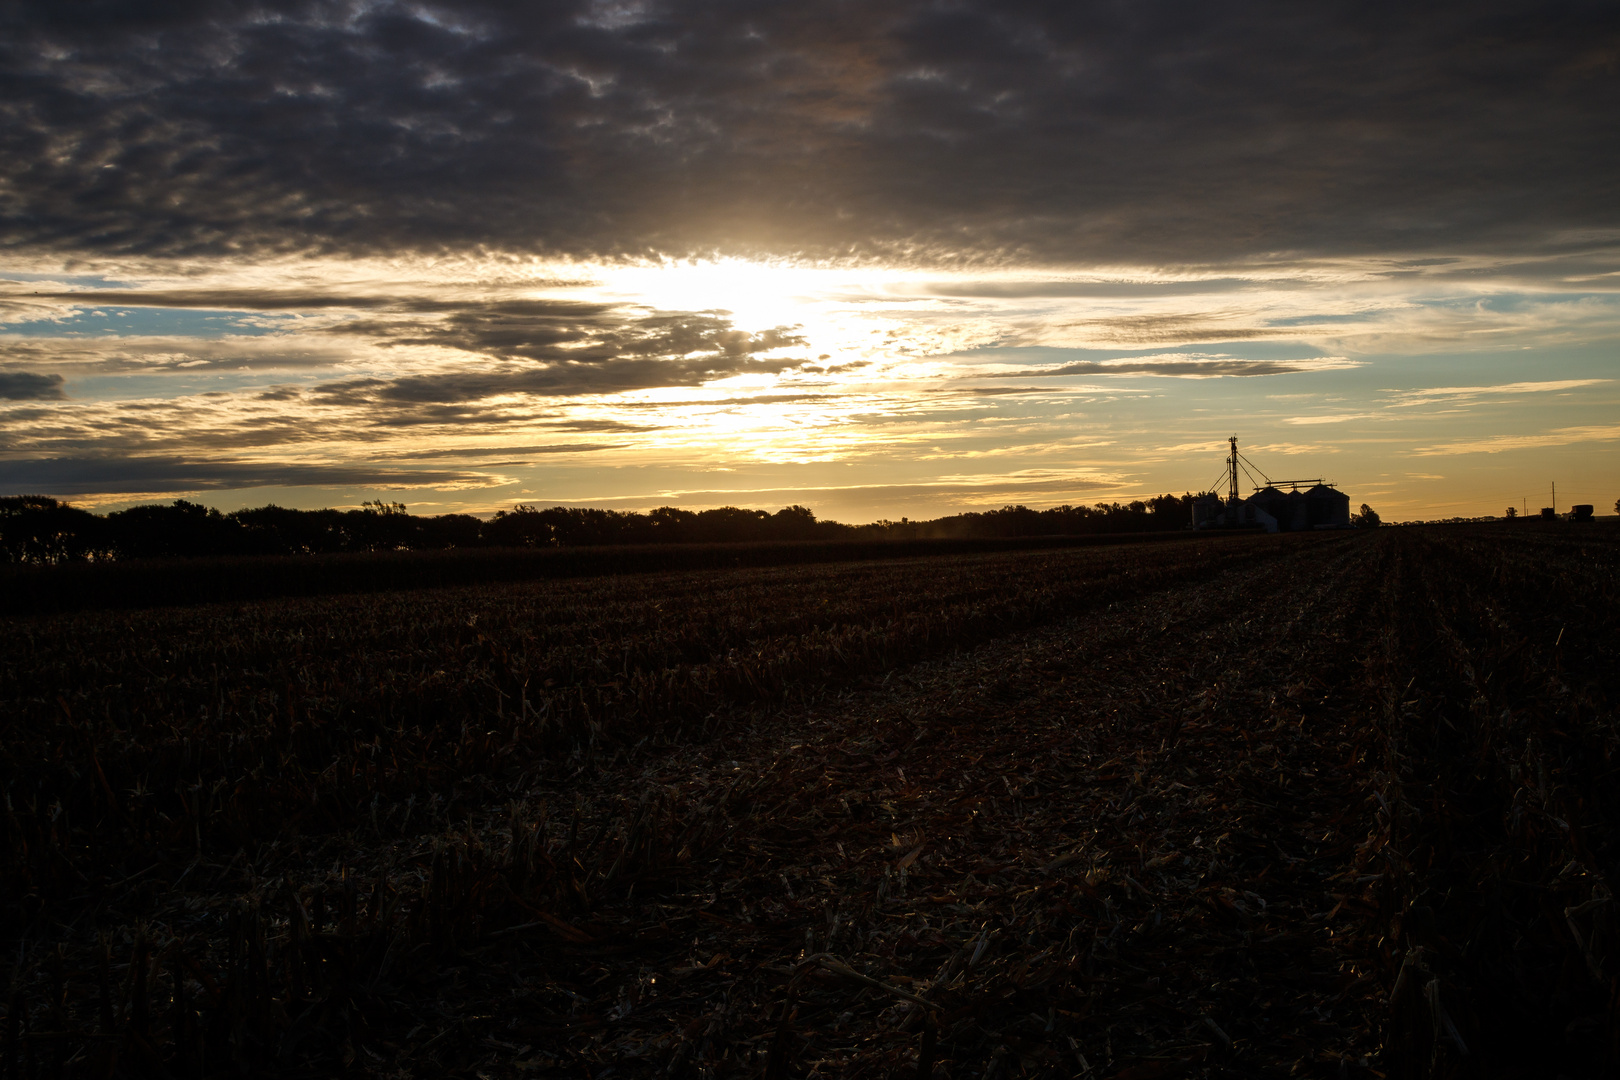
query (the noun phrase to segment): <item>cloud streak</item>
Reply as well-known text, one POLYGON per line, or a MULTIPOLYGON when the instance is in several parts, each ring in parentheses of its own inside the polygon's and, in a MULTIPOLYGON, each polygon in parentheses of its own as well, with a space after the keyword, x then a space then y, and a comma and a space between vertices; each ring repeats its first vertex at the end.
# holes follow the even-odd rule
POLYGON ((1417 456, 1448 456, 1472 454, 1494 454, 1503 452, 1558 447, 1590 442, 1611 442, 1620 439, 1620 424, 1567 427, 1534 434, 1489 436, 1483 438, 1463 439, 1437 444, 1417 447, 1411 452, 1417 456))
POLYGON ((1121 487, 1117 478, 1029 469, 1013 473, 944 477, 926 482, 820 486, 796 488, 771 487, 749 488, 672 489, 635 494, 566 500, 571 504, 604 505, 630 509, 648 509, 672 503, 685 506, 758 505, 814 499, 839 504, 882 508, 923 500, 947 500, 976 507, 1004 505, 1008 501, 1031 501, 1053 505, 1065 498, 1076 500, 1121 487))
POLYGON ((341 486, 347 485, 389 489, 434 488, 466 489, 496 486, 509 481, 494 474, 453 470, 416 470, 349 464, 323 464, 283 461, 209 461, 170 457, 111 458, 101 457, 41 458, 6 461, 0 494, 11 495, 44 492, 65 495, 86 494, 212 491, 265 487, 341 486))
POLYGON ((1389 404, 1394 408, 1418 407, 1438 403, 1452 404, 1477 400, 1484 397, 1505 396, 1545 393, 1560 393, 1582 388, 1602 385, 1614 381, 1604 378, 1524 381, 1484 386, 1456 386, 1383 391, 1399 398, 1389 404))
POLYGON ((1013 378, 1070 376, 1127 375, 1148 375, 1179 378, 1254 377, 1297 373, 1341 370, 1361 366, 1360 362, 1344 357, 1320 357, 1283 360, 1253 360, 1236 357, 1192 354, 1165 354, 1160 356, 1080 361, 1046 367, 982 374, 1013 378))

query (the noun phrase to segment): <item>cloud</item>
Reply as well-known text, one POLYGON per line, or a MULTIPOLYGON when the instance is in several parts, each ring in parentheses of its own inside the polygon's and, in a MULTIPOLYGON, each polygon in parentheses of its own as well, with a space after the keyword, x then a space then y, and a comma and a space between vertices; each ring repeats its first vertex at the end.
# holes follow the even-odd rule
POLYGON ((1620 171, 1620 86, 1612 76, 1620 15, 1612 5, 1574 2, 1547 9, 1499 0, 1397 6, 1226 4, 1217 9, 1182 0, 1113 5, 907 0, 857 10, 825 0, 789 5, 560 2, 548 5, 314 0, 294 5, 175 5, 12 3, 0 18, 0 152, 8 164, 0 199, 0 241, 17 250, 220 256, 502 248, 590 257, 722 250, 935 261, 1178 262, 1519 245, 1588 248, 1620 224, 1610 179, 1620 171))
POLYGON ((1047 367, 1001 372, 981 372, 978 377, 996 377, 1017 378, 1049 376, 1148 375, 1183 378, 1250 377, 1337 370, 1358 367, 1362 363, 1345 357, 1318 357, 1281 360, 1252 360, 1223 355, 1172 354, 1145 357, 1079 361, 1047 367))
POLYGON ((552 397, 611 393, 659 387, 694 386, 744 372, 775 373, 792 367, 795 361, 757 362, 748 365, 720 363, 711 358, 669 360, 644 359, 540 365, 497 364, 470 366, 464 370, 387 379, 367 378, 320 384, 309 392, 316 403, 335 405, 383 405, 403 408, 473 402, 514 395, 552 397))
POLYGON ((434 347, 472 354, 481 362, 441 365, 439 370, 390 378, 364 377, 321 384, 310 390, 313 401, 336 405, 368 404, 403 408, 472 402, 512 395, 559 397, 667 387, 691 387, 741 374, 776 374, 801 367, 804 358, 775 355, 805 342, 791 326, 753 332, 738 330, 723 312, 652 312, 631 307, 563 301, 511 301, 459 307, 442 320, 346 324, 340 333, 370 336, 392 346, 434 347))
POLYGON ((1389 407, 1400 408, 1426 405, 1438 402, 1456 403, 1488 396, 1562 392, 1585 387, 1605 384, 1614 381, 1606 378, 1587 378, 1558 380, 1527 381, 1481 386, 1442 387, 1383 391, 1400 399, 1389 403, 1389 407))
POLYGON ((425 323, 413 321, 402 326, 367 323, 346 324, 336 329, 347 334, 388 335, 399 344, 440 346, 507 359, 523 359, 580 364, 629 359, 680 358, 703 354, 737 363, 762 352, 806 344, 790 326, 753 333, 736 329, 724 311, 648 312, 629 307, 558 300, 514 300, 476 305, 460 305, 442 321, 425 323))
POLYGON ((593 505, 640 509, 673 504, 697 508, 726 505, 767 506, 812 500, 850 506, 886 508, 917 501, 952 501, 973 507, 1000 506, 1010 501, 1054 505, 1090 493, 1118 489, 1118 481, 1108 477, 1043 470, 1026 470, 1004 474, 948 476, 912 483, 709 489, 671 489, 642 494, 566 499, 570 505, 593 505))
POLYGON ((383 295, 369 295, 351 290, 267 288, 218 286, 209 288, 85 289, 32 292, 31 298, 83 306, 114 307, 167 308, 226 311, 305 311, 329 309, 362 310, 414 307, 419 310, 441 310, 449 304, 435 307, 431 302, 383 295))
MULTIPOLYGON (((965 392, 978 397, 1018 396, 1025 395, 1058 395, 1112 393, 1109 389, 1093 386, 1016 386, 1012 387, 969 387, 965 392)), ((941 387, 932 392, 943 394, 955 394, 964 392, 957 387, 941 387)))
MULTIPOLYGON (((526 456, 574 453, 618 449, 628 444, 621 443, 578 443, 572 444, 523 445, 499 447, 468 447, 410 451, 398 451, 376 456, 381 460, 398 461, 440 459, 473 459, 500 456, 526 456)), ((521 464, 520 460, 502 464, 521 464)))
POLYGON ((1414 448, 1411 453, 1416 456, 1446 456, 1479 453, 1493 454, 1509 451, 1570 445, 1587 442, 1604 442, 1620 440, 1620 425, 1590 425, 1561 428, 1538 434, 1493 436, 1471 439, 1462 439, 1444 443, 1414 448))
MULTIPOLYGON (((915 284, 894 287, 891 292, 906 295, 992 300, 1094 298, 1152 298, 1183 295, 1207 295, 1255 289, 1256 281, 1248 277, 1211 277, 1182 279, 1100 279, 927 281, 915 284)), ((1158 327, 1148 323, 1148 329, 1162 329, 1164 320, 1160 316, 1158 327)), ((1275 288, 1284 283, 1269 280, 1268 286, 1275 288)), ((1121 328, 1128 328, 1132 325, 1127 321, 1121 328)))
POLYGON ((1377 413, 1358 412, 1360 413, 1341 413, 1310 415, 1283 419, 1282 423, 1298 426, 1309 425, 1346 423, 1361 420, 1388 420, 1388 416, 1377 413))
POLYGON ((25 338, 0 339, 0 360, 11 364, 44 365, 71 368, 76 379, 88 375, 138 374, 205 370, 218 372, 248 369, 259 370, 304 371, 341 366, 354 358, 355 350, 342 348, 311 334, 291 338, 256 338, 223 340, 173 336, 140 338, 111 338, 83 337, 67 339, 25 338))
POLYGON ((1079 335, 1079 340, 1119 346, 1154 346, 1251 340, 1297 336, 1297 330, 1246 325, 1229 320, 1235 317, 1214 312, 1195 315, 1178 314, 1150 314, 1121 316, 1059 324, 1043 331, 1047 336, 1079 335))
POLYGON ((66 396, 62 388, 65 380, 61 374, 42 374, 27 372, 10 372, 0 371, 0 400, 63 400, 66 396))
POLYGON ((414 470, 365 465, 270 461, 264 462, 192 460, 180 457, 67 457, 5 460, 0 494, 45 493, 59 495, 125 493, 146 494, 238 489, 258 487, 359 486, 374 488, 476 488, 498 486, 509 481, 493 474, 450 470, 414 470))
POLYGON ((705 399, 671 400, 620 401, 615 403, 616 408, 632 410, 661 412, 679 408, 718 408, 780 404, 803 402, 825 402, 832 396, 824 393, 764 393, 755 395, 705 399))
MULTIPOLYGON (((511 395, 562 397, 667 387, 690 387, 743 374, 773 375, 797 369, 820 375, 847 373, 867 365, 862 360, 824 368, 808 364, 803 354, 789 355, 807 344, 799 327, 740 330, 726 311, 664 311, 637 304, 572 299, 500 296, 473 298, 394 294, 381 298, 357 288, 327 290, 328 306, 350 306, 361 312, 356 317, 321 321, 265 337, 212 340, 180 336, 51 338, 25 336, 0 341, 0 357, 13 363, 73 365, 81 376, 236 370, 283 371, 360 368, 374 372, 304 387, 282 384, 259 390, 259 401, 291 401, 305 395, 326 405, 368 405, 398 409, 470 402, 511 395)), ((323 298, 299 290, 269 289, 267 299, 250 288, 224 287, 131 294, 214 310, 253 310, 256 306, 281 308, 323 298)), ((19 388, 40 377, 19 375, 19 388)))

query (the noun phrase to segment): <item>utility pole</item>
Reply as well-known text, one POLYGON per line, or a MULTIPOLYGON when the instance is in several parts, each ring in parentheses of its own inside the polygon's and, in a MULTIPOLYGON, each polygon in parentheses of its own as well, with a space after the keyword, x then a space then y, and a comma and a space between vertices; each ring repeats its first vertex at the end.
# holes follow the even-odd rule
POLYGON ((1555 515, 1557 511, 1556 492, 1556 482, 1552 482, 1551 488, 1552 500, 1552 508, 1555 515))
POLYGON ((1229 504, 1235 507, 1238 501, 1238 460, 1237 439, 1234 434, 1230 439, 1230 455, 1228 459, 1229 483, 1229 504))

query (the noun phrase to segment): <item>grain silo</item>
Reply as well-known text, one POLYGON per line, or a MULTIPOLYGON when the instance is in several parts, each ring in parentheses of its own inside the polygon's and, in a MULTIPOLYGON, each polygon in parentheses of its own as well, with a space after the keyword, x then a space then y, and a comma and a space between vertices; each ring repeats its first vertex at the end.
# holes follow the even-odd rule
POLYGON ((1272 480, 1238 452, 1236 435, 1229 439, 1230 452, 1223 471, 1229 493, 1223 501, 1214 491, 1200 496, 1193 503, 1193 528, 1198 529, 1227 528, 1262 529, 1267 532, 1350 528, 1350 499, 1324 479, 1272 480), (1260 481, 1245 499, 1239 496, 1239 471, 1249 476, 1252 484, 1258 472, 1260 481))

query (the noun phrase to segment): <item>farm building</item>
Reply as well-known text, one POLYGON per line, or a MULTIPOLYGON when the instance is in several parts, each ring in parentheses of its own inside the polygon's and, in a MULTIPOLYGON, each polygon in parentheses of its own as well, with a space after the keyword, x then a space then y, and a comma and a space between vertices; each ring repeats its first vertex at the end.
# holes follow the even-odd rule
POLYGON ((1237 451, 1237 438, 1232 436, 1227 466, 1228 495, 1225 500, 1213 492, 1201 496, 1193 503, 1193 529, 1232 528, 1262 528, 1268 532, 1348 528, 1350 523, 1349 497, 1321 479, 1273 481, 1262 475, 1263 484, 1255 486, 1251 495, 1240 499, 1238 492, 1238 471, 1245 465, 1253 465, 1237 451))

